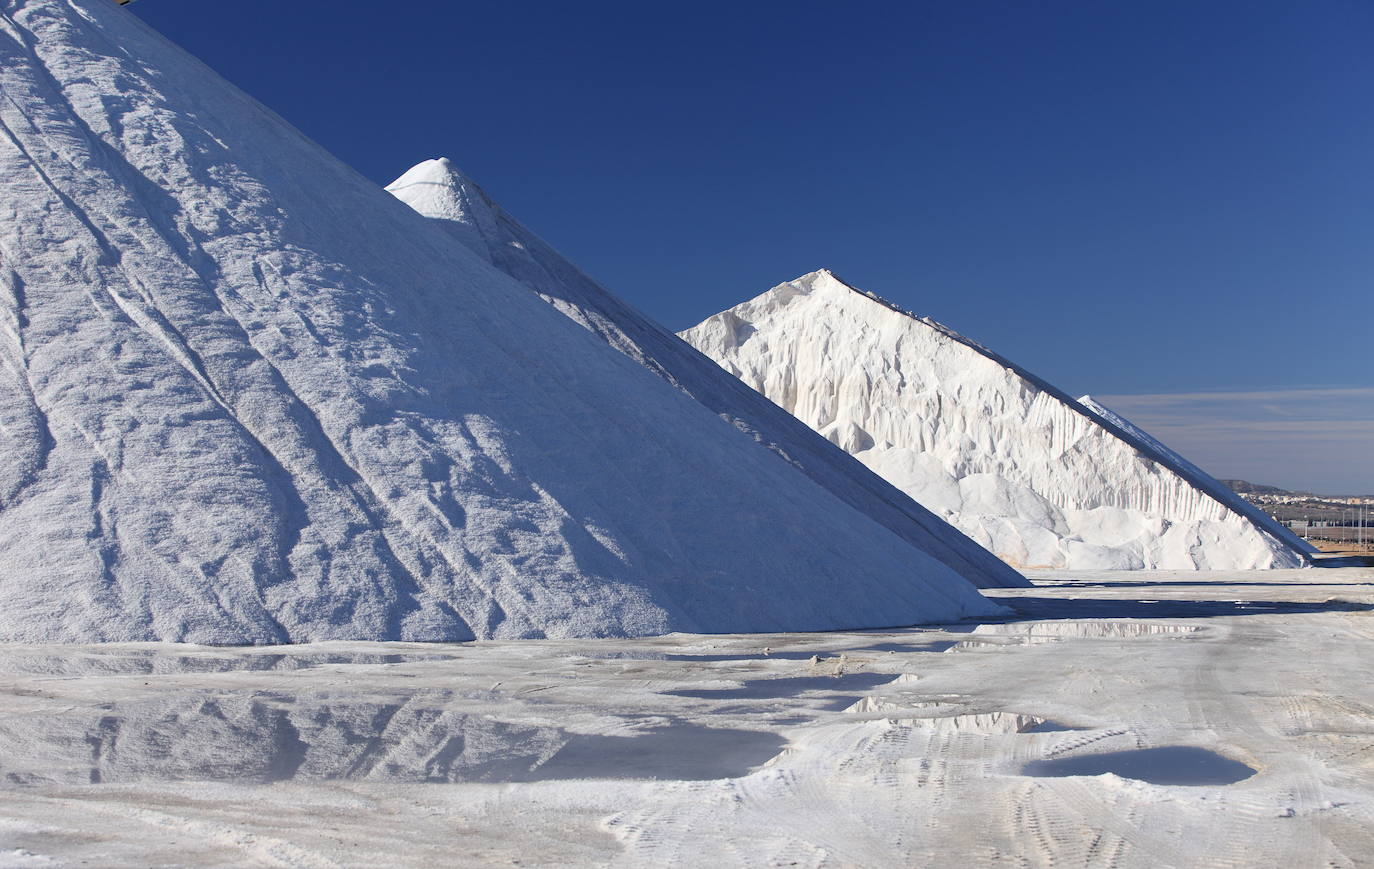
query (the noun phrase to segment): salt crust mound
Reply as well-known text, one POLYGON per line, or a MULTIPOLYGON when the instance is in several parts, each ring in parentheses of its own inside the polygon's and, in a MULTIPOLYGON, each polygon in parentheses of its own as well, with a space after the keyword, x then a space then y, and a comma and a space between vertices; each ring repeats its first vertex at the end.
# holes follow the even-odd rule
POLYGON ((420 163, 386 188, 423 215, 433 218, 471 251, 532 289, 553 306, 632 359, 686 393, 796 466, 836 497, 942 561, 979 587, 1011 587, 1028 585, 1023 577, 793 417, 731 376, 684 341, 609 292, 514 219, 445 157, 420 163))
POLYGON ((864 516, 502 274, 107 0, 0 0, 0 568, 0 641, 173 640, 221 644, 348 639, 456 640, 495 637, 642 635, 673 631, 795 631, 945 620, 1000 611, 954 571, 864 516))
POLYGON ((1081 404, 1041 380, 938 323, 907 313, 820 270, 783 285, 680 333, 691 344, 1014 566, 1076 569, 1242 569, 1295 567, 1304 565, 1305 544, 1210 477, 1100 406, 1081 404))

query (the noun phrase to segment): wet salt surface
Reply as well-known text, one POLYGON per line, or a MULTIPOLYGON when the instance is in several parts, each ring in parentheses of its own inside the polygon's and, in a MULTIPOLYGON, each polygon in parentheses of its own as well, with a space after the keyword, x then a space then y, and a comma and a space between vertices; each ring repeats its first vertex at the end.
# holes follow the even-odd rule
POLYGON ((786 740, 776 733, 725 728, 716 728, 681 723, 635 736, 579 735, 570 740, 551 761, 531 773, 531 780, 604 779, 665 779, 691 781, 720 779, 741 776, 775 756, 786 746, 786 740))
MULTIPOLYGON (((1373 768, 1359 762, 1374 730, 1374 691, 1364 677, 1374 622, 1339 589, 1310 584, 1317 571, 1293 572, 1290 593, 1269 582, 1249 592, 1192 574, 1144 577, 1198 587, 1196 591, 1096 588, 1046 618, 824 634, 674 635, 656 638, 455 644, 331 643, 294 647, 223 648, 146 644, 0 647, 0 865, 435 865, 451 861, 457 835, 470 862, 491 865, 733 865, 746 853, 769 865, 819 865, 841 853, 853 865, 955 865, 991 869, 1020 854, 1041 865, 1346 866, 1374 851, 1373 768), (1151 602, 1180 594, 1206 595, 1175 610, 1151 602), (1209 748, 1161 755, 1140 745, 1209 748), (1263 598, 1251 608, 1228 599, 1263 598), (1248 761, 1262 776, 1220 754, 1248 761), (1270 758, 1298 761, 1271 769, 1270 758)), ((1065 588, 1004 595, 1078 594, 1073 576, 1053 576, 1065 588)), ((1125 581, 1113 573, 1083 581, 1125 581)))
POLYGON ((1109 773, 1158 785, 1212 786, 1233 784, 1253 776, 1257 771, 1248 765, 1202 748, 1187 746, 1165 746, 1160 747, 1032 761, 1021 768, 1024 775, 1046 777, 1097 776, 1109 773))
POLYGON ((739 688, 719 689, 694 689, 672 690, 663 693, 673 696, 712 700, 758 700, 792 698, 807 692, 827 692, 864 691, 893 681, 899 676, 892 674, 864 673, 846 675, 791 677, 745 681, 739 688))
POLYGON ((45 654, 5 651, 3 662, 3 673, 63 677, 200 674, 305 670, 334 665, 385 665, 453 660, 457 655, 440 653, 362 653, 356 652, 298 653, 243 652, 237 649, 220 652, 179 653, 159 650, 121 650, 113 648, 84 654, 61 653, 45 654))
POLYGON ((258 782, 351 780, 415 783, 524 782, 578 779, 650 779, 705 780, 743 775, 779 753, 787 741, 777 733, 699 724, 656 716, 660 724, 617 733, 580 733, 548 724, 521 722, 464 710, 464 702, 491 698, 488 693, 427 690, 383 699, 258 693, 179 693, 169 698, 113 703, 38 720, 0 719, 0 781, 8 785, 137 783, 163 781, 221 781, 258 782))
MULTIPOLYGON (((863 696, 919 683, 918 674, 880 671, 915 664, 926 655, 981 644, 1001 646, 1082 640, 1181 637, 1197 627, 1095 619, 1071 621, 968 624, 897 631, 687 639, 412 646, 352 644, 264 649, 159 646, 10 648, 0 658, 0 676, 29 707, 0 717, 0 781, 11 786, 193 781, 258 782, 346 780, 418 783, 510 783, 576 779, 707 780, 742 776, 776 757, 789 741, 772 728, 801 726, 845 710, 954 734, 1048 733, 1070 728, 1043 718, 996 710, 962 713, 960 703, 922 702, 920 694, 863 696)), ((1071 775, 1048 763, 1037 775, 1071 775)))

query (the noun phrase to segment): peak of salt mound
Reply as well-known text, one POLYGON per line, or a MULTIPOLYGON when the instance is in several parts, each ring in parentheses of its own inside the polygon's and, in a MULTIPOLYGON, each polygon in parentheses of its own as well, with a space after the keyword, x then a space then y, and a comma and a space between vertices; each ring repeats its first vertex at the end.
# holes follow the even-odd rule
POLYGON ((950 567, 903 541, 575 325, 198 63, 107 0, 0 1, 0 205, 0 394, 0 641, 186 641, 217 644, 346 639, 422 640, 826 629, 953 619, 998 610, 950 567))
POLYGON ((1020 575, 846 454, 732 376, 670 332, 606 290, 514 219, 446 159, 421 162, 386 188, 420 213, 431 218, 470 250, 516 279, 611 346, 687 394, 797 468, 832 495, 938 559, 976 585, 984 587, 1026 585, 1020 575))
POLYGON ((1082 569, 1240 569, 1302 566, 1306 549, 1292 534, 1233 495, 1218 482, 1130 424, 1095 404, 1080 404, 1045 381, 948 328, 844 283, 823 269, 781 285, 681 333, 687 341, 999 556, 1016 566, 1082 569))

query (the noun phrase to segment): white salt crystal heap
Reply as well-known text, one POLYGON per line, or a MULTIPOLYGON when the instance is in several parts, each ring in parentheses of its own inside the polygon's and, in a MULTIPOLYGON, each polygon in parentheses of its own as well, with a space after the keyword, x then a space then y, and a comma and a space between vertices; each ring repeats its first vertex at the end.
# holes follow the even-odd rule
POLYGON ((0 641, 178 640, 211 643, 259 643, 340 638, 417 640, 815 629, 901 624, 997 612, 953 567, 911 545, 565 317, 426 220, 349 169, 108 0, 0 0, 0 561, 0 641))
POLYGON ((938 323, 907 313, 820 270, 780 286, 680 333, 691 344, 1011 564, 1024 568, 1117 569, 1246 569, 1302 566, 1309 547, 1287 530, 1138 429, 1087 399, 1083 405, 1036 377, 938 323))
POLYGON ((835 496, 937 558, 980 587, 1027 585, 1023 577, 783 410, 730 375, 685 342, 602 287, 512 217, 445 157, 420 163, 386 188, 419 212, 434 220, 480 257, 515 278, 558 309, 621 352, 691 396, 793 464, 835 496))

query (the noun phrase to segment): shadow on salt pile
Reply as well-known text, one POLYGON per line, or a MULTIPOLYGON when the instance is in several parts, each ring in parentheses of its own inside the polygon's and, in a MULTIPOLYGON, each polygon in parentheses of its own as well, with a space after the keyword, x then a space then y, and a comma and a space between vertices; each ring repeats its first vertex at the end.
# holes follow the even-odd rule
POLYGON ((1229 785, 1252 777, 1258 771, 1247 765, 1202 748, 1187 746, 1167 746, 1161 747, 1033 761, 1022 767, 1022 774, 1042 777, 1096 776, 1110 773, 1118 776, 1161 785, 1206 786, 1229 785))
POLYGON ((1374 604, 1335 599, 1322 602, 1209 600, 1127 600, 1083 598, 1025 597, 997 597, 997 601, 1014 610, 1019 616, 1007 621, 1071 619, 1207 618, 1261 615, 1315 614, 1333 612, 1362 612, 1374 610, 1374 604))

